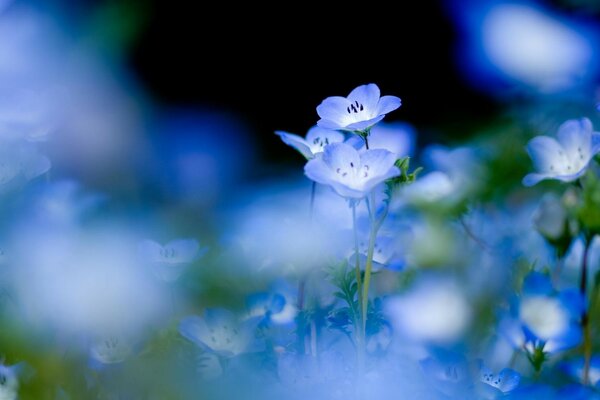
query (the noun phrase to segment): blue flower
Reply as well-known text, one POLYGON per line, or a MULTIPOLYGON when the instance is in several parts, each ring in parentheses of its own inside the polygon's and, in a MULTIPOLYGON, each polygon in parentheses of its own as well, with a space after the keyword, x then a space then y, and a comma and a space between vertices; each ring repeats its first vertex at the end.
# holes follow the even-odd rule
POLYGON ((204 349, 212 351, 217 354, 226 357, 230 357, 256 350, 255 333, 256 327, 259 321, 255 318, 242 321, 231 312, 225 309, 215 308, 215 309, 206 309, 204 317, 194 316, 190 316, 185 318, 180 322, 179 329, 180 334, 204 349))
POLYGON ((521 376, 514 370, 507 368, 502 369, 498 374, 494 374, 491 370, 482 363, 480 365, 480 381, 498 390, 503 393, 507 393, 512 391, 519 385, 521 376))
POLYGON ((90 355, 95 363, 108 364, 116 364, 124 361, 133 354, 133 345, 124 335, 108 335, 107 336, 101 337, 93 343, 90 348, 90 355))
POLYGON ((284 325, 293 323, 298 311, 291 298, 284 296, 284 294, 276 292, 272 293, 268 292, 263 292, 250 295, 247 299, 246 302, 250 317, 261 317, 266 324, 284 325))
POLYGON ((526 175, 523 180, 524 186, 532 186, 545 179, 553 179, 568 182, 574 181, 583 175, 593 157, 600 152, 600 133, 594 132, 590 120, 586 118, 576 120, 568 120, 559 127, 556 139, 546 136, 537 136, 528 143, 527 150, 532 160, 537 172, 526 175))
POLYGON ((334 143, 343 142, 345 138, 343 134, 334 130, 321 128, 321 127, 316 126, 307 131, 306 139, 294 134, 282 131, 276 131, 275 133, 280 136, 283 142, 299 151, 306 159, 310 159, 314 158, 316 154, 323 152, 325 146, 334 143))
POLYGON ((151 240, 145 240, 139 244, 139 250, 143 259, 149 263, 153 269, 154 274, 160 279, 166 282, 171 282, 176 280, 181 274, 185 267, 203 255, 207 250, 207 248, 201 248, 198 242, 193 239, 176 239, 169 242, 163 246, 151 240))
POLYGON ((317 112, 321 119, 316 123, 322 128, 360 132, 366 131, 375 124, 383 119, 386 114, 400 107, 401 103, 400 98, 393 96, 386 96, 380 97, 380 90, 376 84, 370 84, 357 87, 346 97, 336 96, 326 98, 317 108, 317 112))
POLYGON ((0 399, 5 400, 17 400, 18 396, 19 386, 19 381, 17 371, 17 366, 8 367, 4 365, 0 364, 0 399))
POLYGON ((537 272, 533 272, 525 279, 522 296, 515 310, 516 318, 508 318, 501 322, 499 330, 515 349, 525 349, 531 353, 537 348, 541 347, 545 353, 553 353, 577 346, 581 339, 581 329, 578 322, 584 306, 583 300, 578 292, 574 290, 564 290, 560 292, 554 292, 549 277, 537 272))
POLYGON ((337 143, 327 146, 321 156, 309 161, 305 167, 305 174, 312 180, 322 184, 331 186, 338 194, 346 198, 361 199, 368 195, 377 185, 390 178, 400 175, 400 171, 394 164, 397 158, 393 153, 381 149, 369 150, 361 154, 350 145, 343 143, 337 143))
MULTIPOLYGON (((578 381, 578 382, 583 383, 584 358, 578 358, 564 363, 561 368, 569 375, 578 381)), ((600 390, 600 356, 593 356, 590 361, 589 378, 591 385, 598 387, 600 390)))

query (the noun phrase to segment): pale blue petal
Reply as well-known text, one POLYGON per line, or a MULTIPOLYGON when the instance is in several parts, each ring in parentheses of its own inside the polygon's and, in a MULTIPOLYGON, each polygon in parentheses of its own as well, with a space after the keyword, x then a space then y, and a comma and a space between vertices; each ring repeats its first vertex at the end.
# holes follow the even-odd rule
POLYGON ((382 115, 380 115, 376 117, 371 119, 350 124, 346 126, 346 129, 356 131, 363 131, 368 128, 372 126, 383 119, 386 116, 382 115))
POLYGON ((297 135, 290 133, 282 131, 276 131, 275 133, 280 136, 280 137, 284 143, 294 148, 301 153, 304 157, 308 159, 313 158, 313 154, 305 139, 297 135))
POLYGON ((321 184, 328 185, 333 181, 333 172, 329 166, 320 157, 308 161, 304 168, 305 175, 310 179, 316 182, 321 184))
POLYGON ((209 336, 209 330, 205 321, 201 317, 195 316, 190 316, 181 320, 179 327, 179 331, 182 336, 194 343, 202 347, 207 347, 203 340, 205 338, 209 336))
MULTIPOLYGON (((325 99, 317 108, 317 113, 321 119, 331 121, 339 124, 343 124, 348 115, 347 108, 350 104, 349 100, 343 97, 337 96, 333 96, 325 99)), ((323 126, 320 123, 319 126, 323 126)))
POLYGON ((309 130, 306 136, 306 143, 309 145, 318 139, 323 140, 327 139, 329 144, 343 142, 345 138, 344 134, 336 130, 328 129, 322 127, 316 126, 309 129, 309 130))
POLYGON ((348 96, 348 100, 352 103, 356 101, 361 104, 367 109, 372 110, 376 110, 378 102, 380 98, 380 90, 376 84, 370 83, 372 84, 363 85, 359 86, 352 91, 348 96))
POLYGON ((504 368, 506 369, 502 369, 498 375, 499 382, 498 387, 503 393, 509 392, 517 388, 521 379, 521 375, 517 372, 508 368, 504 368))
POLYGON ((391 96, 383 96, 379 101, 377 109, 377 115, 384 115, 399 108, 402 104, 400 98, 395 96, 391 96))
POLYGON ((591 147, 592 125, 590 120, 586 118, 576 119, 566 121, 559 127, 557 135, 558 141, 572 160, 580 156, 579 152, 581 151, 586 159, 590 158, 591 147))
POLYGON ((390 169, 394 166, 396 160, 396 156, 395 154, 383 149, 374 149, 365 151, 360 157, 363 168, 368 165, 368 171, 369 175, 375 177, 387 174, 390 169))
POLYGON ((563 166, 568 162, 562 146, 553 138, 545 136, 538 136, 529 141, 527 146, 527 150, 532 160, 536 170, 539 172, 551 174, 554 171, 562 170, 563 166))
POLYGON ((230 325, 236 325, 237 320, 234 314, 230 311, 226 309, 220 308, 210 308, 205 310, 204 315, 204 319, 207 325, 212 326, 225 324, 230 325))
POLYGON ((318 126, 325 129, 337 130, 341 130, 345 129, 345 126, 344 126, 339 123, 338 122, 326 119, 321 119, 317 121, 317 126, 318 126))
POLYGON ((384 174, 374 177, 370 179, 363 184, 363 190, 367 193, 371 192, 377 185, 387 180, 401 175, 401 172, 399 168, 395 166, 390 167, 384 174))
POLYGON ((154 241, 150 240, 144 240, 138 245, 138 250, 140 255, 144 260, 152 262, 158 262, 162 261, 162 256, 161 251, 164 249, 161 245, 154 241))
POLYGON ((359 154, 356 149, 349 145, 344 143, 335 143, 326 147, 322 157, 323 161, 330 167, 332 171, 336 171, 338 167, 344 169, 351 168, 358 168, 361 161, 359 154))
MULTIPOLYGON (((194 261, 200 254, 200 246, 198 242, 194 239, 175 239, 166 244, 164 247, 167 252, 171 251, 172 255, 171 257, 172 261, 185 263, 194 261)), ((202 249, 204 253, 207 249, 202 249)))
POLYGON ((525 186, 530 187, 535 185, 541 181, 550 177, 546 174, 530 173, 523 178, 522 183, 525 186))

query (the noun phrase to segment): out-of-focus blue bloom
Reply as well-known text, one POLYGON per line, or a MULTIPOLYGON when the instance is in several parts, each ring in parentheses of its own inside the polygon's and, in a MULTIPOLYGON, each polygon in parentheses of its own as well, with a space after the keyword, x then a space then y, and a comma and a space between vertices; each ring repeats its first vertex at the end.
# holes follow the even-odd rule
POLYGON ((23 141, 3 140, 0 143, 0 159, 2 159, 2 163, 0 163, 0 184, 5 188, 10 185, 28 181, 48 171, 51 165, 50 160, 46 157, 40 154, 31 143, 23 141))
POLYGON ((406 186, 402 191, 403 195, 408 202, 417 204, 426 203, 434 203, 448 199, 453 193, 457 189, 455 185, 447 174, 439 171, 433 171, 421 177, 416 181, 410 185, 406 186))
POLYGON ((354 199, 362 199, 372 191, 374 187, 390 178, 400 175, 400 170, 394 165, 396 158, 394 154, 386 150, 378 149, 360 153, 350 145, 343 143, 335 143, 326 147, 322 156, 309 161, 305 167, 305 173, 311 179, 319 183, 330 186, 341 196, 354 199))
POLYGON ((298 311, 293 299, 288 293, 270 292, 258 293, 249 296, 246 302, 250 317, 261 317, 267 324, 282 325, 293 323, 298 311))
MULTIPOLYGON (((383 122, 376 125, 372 128, 368 137, 369 149, 383 149, 394 153, 398 159, 405 156, 411 156, 414 150, 416 133, 413 127, 406 123, 399 122, 385 123, 383 122)), ((360 136, 352 135, 346 142, 361 151, 366 150, 365 141, 360 136)))
POLYGON ((507 368, 502 369, 498 374, 496 374, 482 363, 480 364, 480 381, 499 390, 503 394, 513 391, 520 383, 521 375, 517 372, 511 369, 507 368))
POLYGON ((197 364, 197 370, 201 378, 206 381, 210 381, 215 379, 222 375, 223 371, 220 361, 217 355, 213 353, 207 352, 198 355, 197 364))
POLYGON ((567 229, 567 211, 558 196, 553 193, 546 193, 543 197, 533 217, 533 223, 538 232, 543 235, 546 239, 553 240, 559 240, 564 236, 567 229))
POLYGON ((586 172, 588 165, 594 156, 600 152, 600 133, 593 132, 591 121, 586 118, 576 120, 568 120, 559 127, 557 135, 558 140, 547 136, 537 136, 528 143, 527 150, 538 172, 529 174, 523 179, 523 185, 531 186, 545 179, 554 179, 566 182, 570 182, 576 180, 586 172))
POLYGON ((121 363, 133 354, 133 346, 125 336, 121 335, 106 335, 93 342, 90 348, 90 355, 94 361, 105 365, 121 363))
POLYGON ((217 354, 224 357, 232 357, 243 353, 257 351, 257 345, 255 335, 255 331, 259 320, 255 318, 242 321, 230 311, 224 309, 205 309, 204 317, 194 316, 190 316, 185 318, 180 322, 179 329, 180 334, 204 349, 212 351, 217 354))
MULTIPOLYGON (((400 243, 397 233, 392 233, 380 232, 375 241, 372 263, 373 271, 378 271, 383 268, 387 268, 393 270, 399 270, 403 269, 406 263, 405 257, 399 249, 400 243)), ((368 249, 368 230, 363 230, 359 229, 359 234, 363 239, 359 241, 359 254, 360 264, 363 269, 366 265, 366 261, 368 249)), ((352 265, 355 259, 354 249, 352 249, 352 253, 349 259, 352 265)))
MULTIPOLYGON (((577 358, 562 364, 562 369, 569 375, 580 383, 583 383, 584 359, 582 358, 577 358)), ((590 361, 589 378, 591 385, 596 386, 600 389, 600 356, 593 356, 590 361)))
POLYGON ((345 138, 343 134, 337 131, 329 129, 326 129, 316 126, 307 131, 306 139, 294 134, 282 131, 276 131, 275 133, 280 136, 283 142, 299 151, 306 159, 311 159, 315 157, 315 155, 324 151, 325 146, 334 143, 343 142, 345 138))
POLYGON ((385 117, 385 115, 401 106, 401 99, 395 96, 386 96, 380 97, 380 90, 376 84, 360 85, 356 88, 346 97, 335 96, 326 98, 317 108, 317 112, 321 119, 317 123, 320 127, 329 129, 353 131, 363 131, 367 130, 385 117))
POLYGON ((484 0, 448 1, 450 10, 461 27, 465 42, 461 43, 461 51, 457 57, 460 62, 465 76, 483 89, 497 93, 508 84, 519 86, 543 93, 556 93, 593 82, 597 74, 598 52, 598 28, 583 21, 571 20, 529 1, 484 0))
POLYGON ((428 357, 420 362, 423 373, 429 380, 435 389, 447 396, 451 398, 467 398, 468 391, 472 390, 473 380, 471 369, 466 359, 462 355, 452 352, 442 352, 434 357, 428 357))
POLYGON ((0 364, 0 400, 16 400, 18 397, 19 381, 18 376, 20 364, 14 365, 9 367, 2 364, 0 364))
POLYGON ((440 278, 428 278, 420 279, 410 290, 404 294, 388 298, 384 309, 397 334, 401 336, 418 342, 433 343, 450 343, 460 338, 471 322, 472 310, 463 290, 453 282, 440 278))
POLYGON ((197 240, 193 239, 176 239, 169 242, 163 246, 156 242, 151 240, 145 240, 139 244, 139 250, 143 259, 151 265, 156 276, 160 279, 166 282, 172 282, 178 279, 185 267, 205 254, 207 248, 201 248, 197 240))
POLYGON ((499 330, 515 349, 526 349, 530 352, 543 345, 543 351, 550 354, 570 348, 579 344, 582 336, 581 329, 578 322, 584 306, 583 300, 578 292, 574 290, 566 290, 559 292, 554 292, 549 277, 537 272, 533 272, 525 279, 522 296, 516 309, 517 319, 508 318, 502 321, 499 330))

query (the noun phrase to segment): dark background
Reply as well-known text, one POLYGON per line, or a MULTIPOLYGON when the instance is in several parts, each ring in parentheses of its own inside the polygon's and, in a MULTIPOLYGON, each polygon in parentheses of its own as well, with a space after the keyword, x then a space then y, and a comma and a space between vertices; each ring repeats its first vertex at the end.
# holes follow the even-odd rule
MULTIPOLYGON (((346 95, 357 85, 374 82, 378 84, 383 94, 393 94, 402 98, 403 106, 385 119, 408 121, 417 127, 420 146, 434 141, 449 142, 473 134, 479 122, 490 121, 503 106, 493 97, 470 86, 458 70, 457 47, 463 38, 451 18, 452 7, 468 7, 467 3, 478 0, 443 0, 396 1, 392 9, 387 2, 342 3, 322 2, 319 7, 306 2, 282 2, 274 8, 253 1, 240 5, 223 1, 207 2, 155 0, 133 1, 88 0, 75 7, 69 2, 66 7, 79 16, 102 14, 111 24, 100 23, 104 36, 136 27, 124 55, 124 61, 155 101, 166 107, 187 107, 230 111, 240 116, 253 132, 266 160, 277 161, 290 156, 273 134, 274 130, 285 130, 303 135, 318 119, 315 108, 327 96, 346 95)), ((567 13, 599 14, 592 0, 554 0, 541 3, 567 13)))

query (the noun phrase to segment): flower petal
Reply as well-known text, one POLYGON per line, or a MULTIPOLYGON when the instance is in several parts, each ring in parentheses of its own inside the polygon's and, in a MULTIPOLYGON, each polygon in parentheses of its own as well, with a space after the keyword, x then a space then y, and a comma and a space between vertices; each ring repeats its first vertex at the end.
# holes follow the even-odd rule
POLYGON ((279 135, 283 142, 288 145, 294 148, 302 154, 305 158, 310 159, 314 156, 312 152, 305 139, 297 135, 283 131, 275 131, 276 134, 279 135))
POLYGON ((600 133, 596 132, 595 131, 592 135, 592 146, 591 155, 592 157, 599 153, 600 151, 600 133))
MULTIPOLYGON (((347 109, 350 103, 348 99, 338 96, 333 96, 325 99, 316 109, 319 116, 322 120, 327 120, 341 127, 345 126, 349 116, 347 109)), ((317 125, 328 129, 330 126, 323 126, 321 122, 317 125)))
POLYGON ((191 341, 202 347, 206 347, 204 341, 208 336, 209 330, 205 321, 201 318, 197 316, 190 316, 185 318, 180 322, 179 327, 179 331, 182 336, 191 341))
POLYGON ((402 104, 400 98, 395 96, 391 96, 383 96, 379 101, 377 108, 377 115, 384 115, 399 108, 402 104))
POLYGON ((315 142, 325 142, 328 144, 343 142, 345 138, 344 134, 336 130, 327 129, 317 126, 310 128, 307 134, 305 143, 312 148, 313 153, 321 152, 322 150, 315 148, 318 143, 315 142))
POLYGON ((383 175, 387 173, 394 164, 396 160, 396 155, 393 153, 383 149, 372 149, 364 152, 360 157, 363 168, 368 165, 369 171, 369 175, 374 177, 383 175))
POLYGON ((175 262, 188 263, 193 261, 207 250, 206 248, 200 249, 199 243, 194 239, 175 239, 166 244, 164 247, 167 252, 171 251, 173 255, 171 258, 175 262))
POLYGON ((352 91, 347 97, 350 103, 357 101, 361 104, 366 108, 374 111, 377 109, 377 105, 380 98, 380 90, 376 84, 370 83, 372 84, 363 85, 359 86, 352 91))
POLYGON ((527 146, 527 150, 532 160, 537 171, 548 175, 559 174, 563 171, 567 171, 567 166, 569 162, 562 146, 553 138, 546 136, 538 136, 529 141, 527 146))
POLYGON ((368 120, 361 121, 347 125, 346 128, 347 130, 358 131, 363 131, 370 127, 374 125, 385 117, 384 115, 380 115, 376 117, 368 120))
POLYGON ((359 168, 362 159, 356 149, 349 145, 344 143, 335 143, 326 147, 322 159, 334 172, 338 168, 346 169, 351 168, 359 168))
POLYGON ((583 157, 582 161, 586 163, 591 156, 591 147, 592 125, 590 120, 586 118, 580 119, 573 119, 565 122, 559 127, 557 135, 558 141, 566 152, 570 160, 575 160, 581 157, 583 157))

